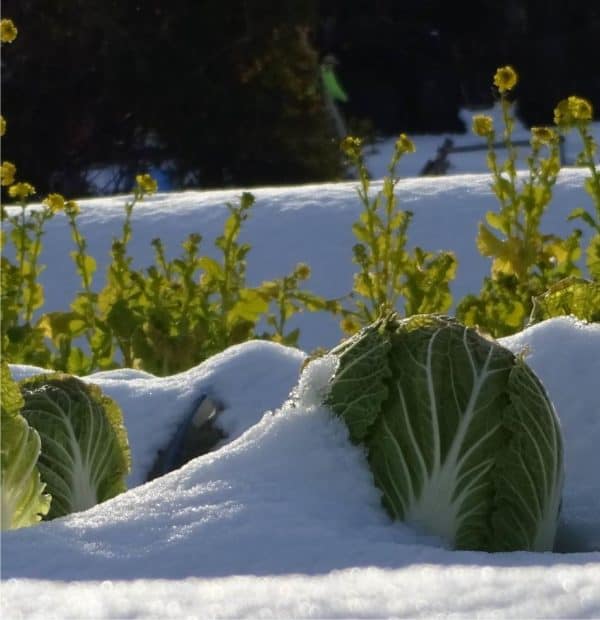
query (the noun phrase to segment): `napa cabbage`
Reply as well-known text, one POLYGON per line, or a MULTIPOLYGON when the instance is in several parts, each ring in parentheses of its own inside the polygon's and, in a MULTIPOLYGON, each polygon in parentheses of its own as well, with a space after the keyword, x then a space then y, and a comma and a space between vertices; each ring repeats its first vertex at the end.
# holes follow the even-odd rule
POLYGON ((548 551, 553 549, 563 485, 563 446, 559 421, 543 385, 521 357, 451 318, 432 315, 418 315, 403 320, 393 313, 383 317, 331 351, 339 359, 338 367, 332 378, 326 404, 347 423, 351 441, 364 445, 375 483, 382 493, 382 502, 390 515, 440 538, 453 548, 492 551, 526 550, 548 551))
POLYGON ((115 402, 101 392, 100 388, 67 374, 55 373, 35 376, 21 381, 21 391, 24 401, 22 413, 31 426, 40 434, 42 446, 38 464, 42 478, 52 496, 52 502, 47 518, 52 518, 87 509, 126 490, 125 479, 130 469, 130 452, 121 410, 115 402))
POLYGON ((0 463, 1 485, 1 506, 0 521, 2 530, 14 529, 35 524, 41 520, 42 516, 48 513, 51 497, 45 492, 45 485, 41 480, 37 463, 41 448, 41 443, 38 433, 32 429, 20 412, 23 405, 23 400, 17 384, 13 381, 7 364, 3 361, 1 365, 0 402, 0 463))

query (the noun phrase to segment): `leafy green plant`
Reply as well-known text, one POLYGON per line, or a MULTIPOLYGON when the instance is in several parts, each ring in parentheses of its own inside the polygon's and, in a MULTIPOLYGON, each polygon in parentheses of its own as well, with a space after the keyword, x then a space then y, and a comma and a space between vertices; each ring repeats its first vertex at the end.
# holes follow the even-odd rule
POLYGON ((216 239, 215 244, 222 254, 222 262, 199 254, 201 236, 192 233, 183 244, 183 255, 171 261, 167 260, 162 240, 156 238, 152 243, 155 254, 155 265, 145 270, 133 270, 122 240, 113 244, 113 259, 107 285, 100 295, 100 309, 115 335, 126 366, 137 366, 158 374, 167 374, 185 369, 232 344, 249 339, 260 314, 266 311, 268 304, 257 291, 245 286, 246 256, 251 246, 239 243, 239 235, 243 223, 247 218, 254 199, 251 194, 243 194, 239 205, 228 204, 229 216, 224 226, 223 234, 216 239))
MULTIPOLYGON (((57 352, 50 363, 53 368, 79 375, 85 375, 97 369, 109 369, 117 366, 115 359, 115 335, 111 325, 101 307, 102 293, 97 293, 92 286, 97 262, 87 251, 87 242, 78 225, 79 206, 73 201, 65 202, 61 195, 51 196, 57 203, 61 202, 68 221, 75 247, 71 255, 81 282, 81 288, 70 306, 70 311, 60 311, 44 314, 40 320, 40 325, 55 347, 57 352), (75 344, 80 338, 84 339, 84 347, 75 344)), ((132 259, 127 256, 127 247, 131 239, 132 231, 131 219, 134 207, 147 196, 157 192, 157 183, 149 174, 137 175, 132 197, 124 206, 125 215, 120 238, 113 240, 112 253, 112 261, 107 270, 107 283, 104 289, 104 297, 108 296, 106 291, 126 291, 130 285, 127 275, 131 270, 132 259)))
POLYGON ((542 321, 551 318, 560 316, 571 315, 588 322, 600 322, 600 281, 593 281, 573 277, 564 279, 551 287, 541 295, 534 298, 529 324, 542 321))
POLYGON ((522 358, 453 319, 432 315, 417 315, 404 319, 389 313, 330 351, 339 363, 330 383, 326 404, 346 423, 352 441, 364 445, 375 483, 382 493, 383 503, 392 518, 405 521, 428 533, 436 535, 454 548, 490 551, 526 550, 549 551, 553 548, 563 485, 563 446, 558 418, 542 385, 522 358))
POLYGON ((382 190, 370 197, 371 180, 363 158, 361 139, 348 137, 342 143, 342 149, 358 172, 360 184, 357 190, 363 209, 358 221, 353 225, 353 232, 358 242, 353 248, 353 259, 360 269, 355 276, 352 297, 354 308, 345 312, 346 316, 342 324, 344 331, 351 333, 357 330, 361 324, 367 324, 374 320, 382 308, 395 309, 403 302, 405 315, 433 312, 444 312, 451 306, 452 298, 448 283, 455 277, 457 262, 454 254, 450 252, 432 253, 417 247, 411 252, 407 249, 408 231, 413 213, 399 208, 395 191, 398 183, 397 167, 404 155, 415 151, 414 143, 403 133, 395 143, 395 147, 382 190))
POLYGON ((572 96, 559 102, 554 111, 554 120, 561 134, 565 135, 573 129, 577 131, 582 141, 582 148, 576 163, 589 169, 590 175, 584 182, 584 188, 591 198, 594 206, 594 214, 579 206, 571 212, 569 219, 578 219, 586 223, 592 230, 592 236, 586 251, 586 263, 590 276, 596 281, 600 281, 600 176, 596 159, 598 147, 590 130, 590 125, 593 118, 593 109, 590 102, 580 97, 572 96))
POLYGON ((263 333, 262 337, 290 346, 297 346, 300 330, 296 328, 289 332, 285 331, 288 321, 295 315, 304 311, 315 312, 323 311, 338 314, 342 313, 341 299, 327 299, 301 288, 301 283, 310 277, 310 267, 304 263, 298 263, 292 273, 276 280, 262 282, 258 290, 270 303, 265 319, 266 323, 273 331, 263 333))
POLYGON ((258 328, 262 319, 274 329, 274 333, 262 333, 263 337, 290 344, 297 344, 298 332, 285 333, 287 320, 296 312, 324 308, 326 300, 299 288, 299 283, 310 275, 307 265, 299 264, 292 274, 274 282, 266 282, 257 287, 249 287, 246 282, 246 258, 251 245, 240 242, 240 233, 254 202, 253 194, 243 193, 239 204, 227 203, 229 214, 222 233, 214 242, 221 255, 221 260, 198 254, 202 237, 193 233, 183 244, 183 256, 168 261, 162 241, 156 238, 152 243, 155 253, 155 264, 145 270, 132 270, 130 258, 124 254, 124 243, 113 244, 113 260, 108 282, 99 299, 100 315, 114 334, 126 366, 137 367, 162 375, 183 371, 230 346, 259 336, 258 328), (270 311, 270 304, 276 305, 277 313, 270 311))
POLYGON ((126 490, 125 478, 130 471, 131 461, 128 442, 121 411, 116 402, 104 395, 97 386, 85 383, 70 375, 57 373, 40 375, 24 380, 19 384, 24 401, 22 415, 41 437, 41 452, 38 463, 41 476, 52 496, 52 503, 46 518, 50 519, 73 512, 85 510, 126 490))
POLYGON ((9 196, 17 200, 19 211, 9 213, 3 204, 0 208, 0 217, 3 227, 7 223, 11 226, 8 235, 14 249, 14 257, 12 261, 5 253, 6 232, 2 230, 1 285, 2 283, 1 302, 2 321, 0 330, 2 337, 2 353, 9 359, 19 360, 27 363, 43 365, 48 362, 49 356, 43 344, 44 330, 33 321, 34 313, 44 304, 44 290, 38 280, 43 268, 39 261, 45 224, 57 213, 55 205, 47 200, 37 209, 28 209, 28 198, 35 193, 35 189, 28 182, 11 183, 8 189, 9 196))
POLYGON ((21 410, 24 402, 17 384, 13 381, 7 363, 2 359, 1 366, 0 399, 0 442, 1 446, 0 457, 0 470, 2 486, 1 501, 0 526, 2 530, 15 529, 33 525, 49 512, 51 497, 45 491, 46 486, 41 480, 37 464, 41 449, 40 437, 23 416, 21 410))
POLYGON ((511 67, 503 67, 496 72, 494 82, 499 91, 504 123, 503 137, 507 153, 505 161, 500 163, 495 150, 496 132, 491 118, 484 115, 474 116, 472 129, 476 135, 486 138, 488 147, 488 166, 492 174, 492 189, 500 204, 500 210, 486 213, 486 223, 480 223, 476 243, 481 254, 492 259, 491 276, 486 278, 479 295, 469 295, 458 304, 457 317, 469 325, 477 325, 495 336, 507 335, 521 329, 526 323, 532 308, 532 300, 564 277, 581 275, 576 263, 580 255, 580 231, 576 230, 566 239, 541 232, 542 219, 552 199, 552 191, 560 171, 559 136, 552 128, 536 127, 531 129, 531 151, 527 159, 528 172, 523 179, 519 179, 516 169, 517 152, 512 140, 514 126, 513 105, 507 95, 517 84, 517 75, 511 67))

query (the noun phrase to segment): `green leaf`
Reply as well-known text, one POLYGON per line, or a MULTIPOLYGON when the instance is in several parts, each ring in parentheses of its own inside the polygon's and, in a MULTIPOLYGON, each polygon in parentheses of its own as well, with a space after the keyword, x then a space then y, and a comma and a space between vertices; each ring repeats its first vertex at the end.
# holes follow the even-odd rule
POLYGON ((561 501, 561 493, 564 480, 563 457, 563 443, 558 419, 544 388, 533 372, 517 356, 510 371, 506 388, 509 400, 503 413, 502 424, 508 435, 508 444, 496 458, 493 478, 495 490, 494 502, 497 508, 491 513, 493 534, 490 551, 511 551, 517 549, 528 549, 538 551, 552 551, 553 547, 561 501))
POLYGON ((9 367, 5 360, 0 361, 0 369, 1 373, 0 380, 0 405, 3 416, 14 417, 18 416, 24 403, 20 390, 17 383, 12 378, 9 367))
POLYGON ((51 312, 43 315, 40 319, 38 325, 43 331, 45 336, 49 338, 57 345, 61 338, 73 339, 83 334, 87 326, 83 317, 75 312, 51 312))
POLYGON ((506 234, 506 218, 496 212, 488 211, 485 216, 487 221, 489 225, 498 230, 506 234))
POLYGON ((593 279, 600 282, 600 233, 593 236, 586 251, 586 264, 590 274, 593 279))
POLYGON ((376 420, 382 405, 388 395, 388 389, 384 381, 390 374, 388 358, 391 339, 387 329, 388 319, 381 319, 356 334, 330 352, 339 358, 339 366, 333 378, 326 403, 334 413, 343 419, 348 427, 351 440, 357 442, 363 440, 376 420))
POLYGON ((234 305, 228 314, 227 319, 228 325, 232 325, 240 320, 244 321, 248 321, 255 324, 262 313, 266 313, 268 309, 268 303, 258 291, 250 289, 244 289, 240 291, 240 299, 234 305))
POLYGON ((42 483, 37 465, 41 445, 38 433, 31 428, 20 412, 24 402, 17 384, 13 381, 7 364, 3 360, 1 364, 0 437, 0 474, 2 482, 0 525, 2 530, 14 529, 29 526, 38 522, 49 511, 51 498, 44 490, 46 485, 42 483))
POLYGON ((214 259, 207 257, 201 257, 198 261, 199 267, 205 271, 209 276, 215 280, 220 281, 224 280, 224 271, 222 266, 219 262, 214 259))
POLYGON ((591 228, 596 229, 600 224, 596 223, 591 214, 584 209, 580 207, 572 210, 568 217, 568 220, 580 219, 587 223, 591 228))
POLYGON ((504 250, 504 242, 499 239, 484 225, 480 223, 479 226, 477 240, 477 247, 482 255, 490 257, 495 257, 503 254, 504 250))

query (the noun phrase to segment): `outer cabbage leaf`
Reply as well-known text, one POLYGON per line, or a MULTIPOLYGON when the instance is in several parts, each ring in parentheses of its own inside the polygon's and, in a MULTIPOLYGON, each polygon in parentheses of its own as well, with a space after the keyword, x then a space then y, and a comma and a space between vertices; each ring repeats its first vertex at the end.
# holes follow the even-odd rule
POLYGON ((46 485, 41 482, 37 463, 40 452, 40 439, 38 433, 31 428, 20 412, 23 402, 18 386, 12 379, 7 364, 3 362, 1 366, 1 397, 0 414, 1 426, 0 449, 0 467, 2 483, 0 524, 2 530, 14 529, 35 524, 49 511, 51 497, 43 491, 46 485))
MULTIPOLYGON (((438 536, 456 548, 492 551, 520 549, 540 551, 551 550, 556 530, 563 480, 562 444, 558 419, 540 382, 522 360, 495 342, 449 318, 430 315, 420 315, 401 320, 394 314, 383 319, 391 339, 387 365, 391 374, 385 379, 387 394, 364 441, 375 483, 382 490, 382 502, 392 517, 414 524, 424 531, 438 536)), ((342 351, 339 367, 351 364, 343 357, 353 352, 342 351)), ((333 376, 331 396, 335 394, 337 376, 333 376)))
POLYGON ((387 397, 387 388, 385 380, 389 375, 388 356, 391 344, 389 335, 386 330, 386 322, 379 320, 333 349, 330 353, 338 356, 340 360, 328 397, 327 403, 335 413, 344 419, 349 429, 352 441, 357 442, 364 438, 375 421, 383 403, 387 397))
POLYGON ((54 498, 47 519, 87 509, 126 490, 125 479, 130 469, 130 452, 120 409, 114 401, 103 394, 98 387, 84 382, 70 375, 57 374, 41 375, 21 381, 21 389, 25 402, 23 414, 40 435, 42 443, 42 451, 39 461, 40 472, 54 498))

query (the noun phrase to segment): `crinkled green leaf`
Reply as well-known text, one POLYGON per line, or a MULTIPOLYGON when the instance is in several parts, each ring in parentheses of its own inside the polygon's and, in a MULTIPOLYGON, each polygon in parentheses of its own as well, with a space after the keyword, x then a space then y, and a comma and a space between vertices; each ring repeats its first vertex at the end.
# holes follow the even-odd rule
POLYGON ((384 379, 389 375, 388 356, 390 345, 390 335, 387 331, 387 319, 381 319, 344 342, 330 352, 339 357, 339 365, 332 382, 328 398, 328 404, 336 414, 343 418, 348 427, 352 441, 357 442, 364 438, 379 414, 382 404, 387 397, 387 387, 384 379))

